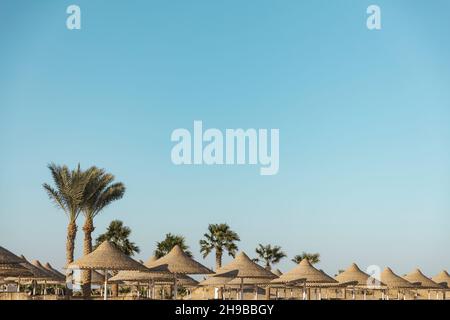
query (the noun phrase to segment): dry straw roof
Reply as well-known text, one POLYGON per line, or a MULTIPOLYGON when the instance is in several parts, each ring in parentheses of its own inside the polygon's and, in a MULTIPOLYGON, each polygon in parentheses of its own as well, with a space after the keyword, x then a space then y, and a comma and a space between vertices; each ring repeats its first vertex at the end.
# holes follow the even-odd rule
POLYGON ((15 264, 0 264, 0 277, 4 278, 9 277, 32 277, 33 273, 27 268, 19 264, 13 263, 15 264))
POLYGON ((50 263, 47 262, 43 267, 48 271, 55 275, 55 277, 62 281, 65 280, 65 275, 60 272, 52 267, 50 264, 50 263))
POLYGON ((275 274, 278 278, 279 277, 283 274, 279 269, 277 269, 271 273, 275 274))
POLYGON ((441 288, 441 286, 435 282, 424 275, 419 269, 415 269, 415 270, 403 277, 403 278, 412 283, 419 283, 421 288, 433 289, 437 289, 441 288))
POLYGON ((112 244, 108 241, 104 241, 99 247, 89 254, 82 257, 69 265, 68 268, 73 269, 83 269, 106 270, 140 270, 145 271, 146 267, 126 255, 112 244))
POLYGON ((262 285, 260 286, 269 285, 273 278, 236 278, 225 284, 228 286, 240 286, 242 279, 242 284, 245 285, 262 285))
POLYGON ((244 252, 240 252, 232 261, 223 267, 218 269, 216 272, 217 275, 225 276, 229 276, 236 278, 265 278, 272 279, 277 277, 271 271, 267 270, 261 266, 252 261, 244 252))
POLYGON ((173 274, 167 273, 155 273, 151 272, 133 271, 120 271, 117 275, 113 276, 109 281, 114 282, 128 281, 139 282, 160 281, 173 281, 174 277, 173 274))
POLYGON ((357 263, 353 263, 350 267, 343 272, 337 275, 335 278, 339 283, 356 283, 357 286, 369 287, 372 286, 382 286, 383 284, 376 279, 370 276, 361 270, 356 264, 357 263))
POLYGON ((388 266, 381 274, 381 282, 382 282, 389 288, 416 288, 417 286, 394 273, 388 266))
POLYGON ((159 259, 155 261, 150 261, 145 264, 145 266, 156 271, 167 271, 171 273, 180 274, 209 274, 213 273, 213 271, 191 258, 176 244, 169 253, 159 259))
POLYGON ((22 264, 21 265, 28 269, 33 275, 28 277, 24 277, 24 279, 43 280, 50 280, 54 277, 46 271, 32 264, 22 255, 21 256, 22 260, 22 264))
MULTIPOLYGON (((212 275, 199 283, 200 286, 224 286, 234 278, 233 276, 225 276, 221 275, 217 276, 218 275, 212 275)), ((234 275, 238 273, 236 272, 235 272, 234 275)))
POLYGON ((315 268, 311 264, 307 259, 303 259, 295 268, 287 272, 282 275, 277 279, 273 280, 272 283, 284 283, 301 282, 305 281, 307 283, 327 283, 332 284, 338 282, 332 278, 322 271, 315 268))
POLYGON ((23 262, 22 259, 17 256, 8 250, 1 246, 0 247, 0 264, 10 264, 8 265, 21 263, 23 262))
POLYGON ((447 271, 443 270, 437 275, 432 278, 433 281, 446 288, 450 288, 450 276, 447 271))

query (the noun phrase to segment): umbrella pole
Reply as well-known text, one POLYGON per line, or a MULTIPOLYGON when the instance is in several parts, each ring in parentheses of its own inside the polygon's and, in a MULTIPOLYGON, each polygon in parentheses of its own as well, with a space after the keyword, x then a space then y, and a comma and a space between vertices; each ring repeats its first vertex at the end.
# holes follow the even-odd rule
POLYGON ((105 268, 104 273, 105 276, 104 281, 104 300, 107 300, 107 271, 105 268))
POLYGON ((303 300, 306 300, 307 295, 306 292, 306 280, 303 284, 303 300))
POLYGON ((155 289, 154 279, 152 279, 152 289, 151 298, 154 299, 155 299, 156 296, 155 289))
POLYGON ((177 292, 178 288, 177 283, 177 274, 174 274, 174 296, 173 294, 174 300, 177 300, 177 292))
POLYGON ((20 279, 21 281, 20 276, 18 279, 17 292, 20 293, 20 279))
POLYGON ((243 278, 241 278, 240 287, 240 300, 243 300, 243 278))

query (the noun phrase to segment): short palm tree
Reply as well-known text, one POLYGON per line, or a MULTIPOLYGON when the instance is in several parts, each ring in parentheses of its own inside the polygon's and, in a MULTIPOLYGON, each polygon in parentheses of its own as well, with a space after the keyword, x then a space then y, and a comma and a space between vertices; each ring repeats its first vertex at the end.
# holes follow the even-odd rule
POLYGON ((203 259, 210 254, 212 250, 215 250, 216 270, 222 267, 222 256, 225 249, 231 257, 235 257, 238 248, 235 242, 240 240, 238 234, 230 229, 230 227, 226 224, 210 224, 208 227, 208 233, 204 233, 204 239, 200 240, 200 251, 203 255, 203 259))
POLYGON ((123 222, 119 220, 112 220, 105 233, 102 234, 97 237, 96 240, 95 248, 99 246, 102 242, 107 241, 112 243, 120 250, 125 254, 132 257, 135 253, 139 253, 140 251, 139 247, 135 245, 135 243, 130 241, 129 237, 132 231, 129 227, 123 225, 123 222))
MULTIPOLYGON (((125 186, 122 182, 114 183, 114 176, 96 167, 92 167, 85 172, 89 175, 89 180, 86 186, 83 198, 82 211, 85 217, 85 222, 83 227, 84 235, 84 239, 83 254, 86 255, 92 252, 92 232, 95 230, 93 221, 96 216, 106 207, 114 201, 121 199, 125 192, 125 186)), ((82 271, 82 290, 85 298, 89 297, 90 293, 91 277, 91 271, 82 271)))
MULTIPOLYGON (((135 245, 135 243, 130 241, 129 237, 131 233, 131 229, 128 227, 123 225, 123 222, 119 220, 112 220, 105 233, 102 234, 97 237, 95 247, 96 249, 102 242, 107 241, 111 242, 113 244, 126 255, 131 256, 135 253, 139 253, 140 251, 139 247, 135 245)), ((119 290, 117 283, 113 283, 111 287, 113 296, 118 296, 119 290)), ((115 272, 112 273, 116 274, 115 272)))
POLYGON ((301 262, 302 260, 306 259, 312 264, 316 264, 320 262, 320 254, 318 253, 308 253, 304 252, 300 255, 296 255, 291 261, 297 264, 301 262))
POLYGON ((280 246, 276 246, 266 245, 259 244, 259 247, 255 250, 258 255, 258 258, 254 259, 254 261, 258 262, 262 260, 265 264, 265 268, 270 271, 271 269, 271 265, 274 264, 278 263, 282 258, 286 257, 286 254, 282 251, 280 246))
POLYGON ((190 248, 186 245, 184 236, 178 235, 174 235, 170 233, 166 234, 166 235, 164 240, 160 242, 157 242, 156 246, 156 250, 154 252, 155 257, 159 259, 171 251, 174 246, 179 245, 182 250, 190 257, 192 257, 192 253, 187 249, 190 248))
MULTIPOLYGON (((85 188, 89 177, 80 169, 80 164, 75 170, 71 170, 66 166, 60 166, 53 163, 48 166, 49 171, 50 170, 55 188, 46 183, 42 185, 51 200, 55 203, 57 207, 63 210, 67 216, 69 220, 67 228, 66 251, 66 263, 69 264, 73 262, 74 258, 74 248, 77 229, 76 220, 82 208, 83 197, 85 188)), ((66 283, 68 291, 70 295, 69 285, 72 281, 72 271, 67 268, 66 275, 66 283)))

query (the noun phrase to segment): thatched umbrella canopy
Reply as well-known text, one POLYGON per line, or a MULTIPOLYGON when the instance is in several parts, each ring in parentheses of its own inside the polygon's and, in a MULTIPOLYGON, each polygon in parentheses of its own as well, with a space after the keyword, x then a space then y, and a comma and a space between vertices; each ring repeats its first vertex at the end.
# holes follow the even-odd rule
POLYGON ((169 273, 156 273, 152 272, 134 271, 119 271, 119 273, 109 279, 112 282, 144 282, 146 283, 150 281, 166 281, 168 282, 173 281, 173 275, 169 273))
POLYGON ((244 252, 240 252, 233 260, 226 265, 216 270, 216 275, 213 277, 226 277, 237 278, 240 283, 240 292, 241 290, 240 298, 243 299, 243 293, 244 279, 256 279, 254 278, 264 279, 268 282, 277 277, 272 272, 264 268, 251 260, 244 252))
POLYGON ((355 283, 359 287, 363 287, 378 288, 384 285, 380 281, 370 276, 359 268, 356 263, 352 263, 352 265, 343 272, 337 275, 335 278, 339 283, 355 283))
POLYGON ((272 283, 276 284, 285 283, 303 282, 310 283, 337 283, 337 281, 322 271, 315 268, 307 259, 303 259, 295 268, 283 274, 279 278, 272 280, 271 284, 272 283))
POLYGON ((251 260, 244 252, 240 252, 240 253, 236 255, 235 259, 230 262, 226 265, 218 269, 215 276, 223 276, 232 275, 236 278, 266 278, 273 279, 277 277, 270 271, 264 268, 251 260))
MULTIPOLYGON (((288 272, 284 273, 278 278, 271 281, 271 283, 276 285, 293 286, 303 283, 303 300, 307 299, 306 287, 317 288, 324 286, 335 286, 338 282, 321 270, 316 269, 307 259, 303 259, 297 266, 288 272)), ((319 294, 320 296, 320 289, 319 294)))
POLYGON ((276 275, 278 277, 280 277, 283 273, 278 269, 277 269, 274 271, 271 272, 276 275))
POLYGON ((160 258, 155 260, 154 256, 145 264, 146 267, 154 270, 169 272, 173 274, 174 282, 174 299, 178 298, 177 297, 177 279, 179 275, 194 274, 210 274, 214 273, 214 272, 200 263, 196 261, 190 257, 181 249, 179 245, 175 245, 169 253, 164 256, 160 258))
POLYGON ((230 272, 219 275, 214 275, 210 276, 204 280, 199 283, 199 286, 224 286, 235 278, 236 278, 237 271, 233 271, 235 272, 230 272))
POLYGON ((68 268, 72 269, 89 270, 102 270, 105 272, 104 291, 104 299, 107 299, 108 270, 139 270, 144 271, 148 269, 143 265, 126 255, 110 242, 105 241, 97 247, 94 251, 89 254, 82 257, 69 265, 68 268))
POLYGON ((381 282, 382 282, 389 288, 397 289, 401 289, 416 288, 417 286, 394 273, 388 266, 381 274, 381 282))
POLYGON ((0 247, 0 265, 4 264, 9 265, 15 264, 19 264, 23 262, 22 259, 17 256, 8 250, 1 246, 0 247))
POLYGON ((441 286, 445 288, 450 288, 450 277, 449 273, 445 270, 443 270, 437 275, 433 277, 432 278, 433 281, 437 283, 441 286))
POLYGON ((405 276, 403 278, 412 283, 418 283, 420 287, 420 288, 427 289, 442 289, 442 287, 437 283, 427 277, 426 277, 418 268, 413 271, 405 276))
POLYGON ((65 282, 65 275, 60 272, 52 267, 50 264, 50 263, 47 262, 43 267, 49 272, 53 274, 58 280, 58 281, 65 282))
POLYGON ((22 261, 22 266, 23 266, 29 270, 33 275, 29 277, 22 277, 23 279, 30 280, 42 281, 45 280, 51 280, 53 276, 44 269, 42 269, 29 262, 23 255, 21 255, 22 261))
POLYGON ((3 278, 14 277, 12 278, 29 277, 33 277, 33 273, 27 268, 21 265, 22 264, 17 264, 13 263, 15 264, 0 264, 0 277, 3 278))
POLYGON ((153 261, 149 261, 144 265, 148 268, 156 268, 160 271, 166 271, 175 274, 210 274, 214 273, 213 271, 196 261, 187 255, 180 247, 181 246, 175 245, 169 253, 159 259, 153 261))

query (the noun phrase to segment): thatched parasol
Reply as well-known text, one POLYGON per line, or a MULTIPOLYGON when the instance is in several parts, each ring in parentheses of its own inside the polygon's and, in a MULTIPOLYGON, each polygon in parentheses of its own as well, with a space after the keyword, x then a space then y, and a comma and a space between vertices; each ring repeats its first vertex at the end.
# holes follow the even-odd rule
POLYGON ((244 252, 240 252, 233 260, 223 267, 216 270, 216 275, 213 277, 226 277, 239 278, 240 282, 240 299, 244 298, 243 297, 243 293, 244 279, 255 279, 253 278, 267 279, 267 282, 277 277, 272 272, 264 268, 251 260, 244 252))
POLYGON ((337 283, 337 281, 332 278, 322 271, 315 268, 307 259, 303 259, 295 268, 281 275, 279 278, 272 280, 271 284, 272 283, 276 284, 283 283, 304 282, 309 283, 337 283))
POLYGON ((396 274, 388 267, 381 273, 381 282, 383 282, 388 288, 399 289, 415 288, 418 286, 404 279, 396 274))
POLYGON ((19 264, 13 263, 15 264, 0 264, 0 277, 3 278, 12 277, 16 278, 25 277, 32 277, 33 273, 28 269, 20 264, 19 264))
MULTIPOLYGON (((306 286, 315 288, 318 287, 336 285, 338 282, 321 270, 316 269, 307 259, 303 259, 295 268, 283 274, 278 278, 271 281, 272 284, 275 284, 287 286, 297 285, 303 282, 303 299, 306 300, 307 299, 306 286)), ((320 296, 320 290, 319 293, 320 296)))
POLYGON ((383 285, 379 280, 372 277, 366 273, 361 270, 356 264, 357 263, 353 263, 350 267, 343 272, 337 275, 335 278, 339 283, 348 283, 355 282, 358 287, 371 288, 378 288, 383 285))
POLYGON ((174 282, 174 299, 178 298, 177 297, 177 279, 178 275, 195 274, 210 274, 214 273, 213 271, 196 261, 190 257, 181 249, 179 245, 175 245, 169 253, 162 257, 156 260, 153 256, 145 265, 148 268, 150 268, 159 272, 169 272, 173 274, 174 282))
POLYGON ((0 247, 0 265, 3 264, 11 265, 14 264, 19 264, 23 262, 22 259, 17 256, 8 250, 1 246, 0 247))
POLYGON ((181 246, 175 245, 169 253, 157 260, 149 261, 144 264, 147 268, 155 268, 157 267, 159 271, 167 271, 174 274, 210 274, 214 273, 213 271, 196 261, 187 255, 180 247, 181 246))
POLYGON ((65 275, 60 272, 52 267, 50 264, 50 263, 47 262, 43 267, 49 272, 53 274, 58 280, 58 281, 65 282, 65 275))
POLYGON ((108 270, 139 270, 144 271, 148 269, 145 266, 134 260, 125 254, 108 241, 105 241, 97 247, 94 251, 87 255, 86 255, 72 263, 68 267, 69 269, 92 270, 104 270, 105 281, 104 282, 104 299, 107 299, 108 270))
POLYGON ((432 278, 433 281, 437 283, 441 286, 445 288, 450 288, 450 276, 446 270, 443 270, 437 275, 433 277, 432 278))
POLYGON ((279 277, 283 274, 279 269, 277 269, 271 273, 275 274, 278 278, 279 277))
POLYGON ((23 279, 30 280, 42 281, 43 280, 50 280, 52 279, 52 275, 50 275, 44 268, 44 270, 39 267, 36 266, 31 263, 22 255, 21 254, 22 262, 22 266, 23 266, 29 270, 32 274, 32 276, 28 277, 22 277, 23 279))
POLYGON ((418 268, 413 271, 405 276, 403 278, 412 283, 418 283, 420 287, 420 288, 427 289, 442 289, 442 287, 437 283, 427 277, 426 277, 418 268))

